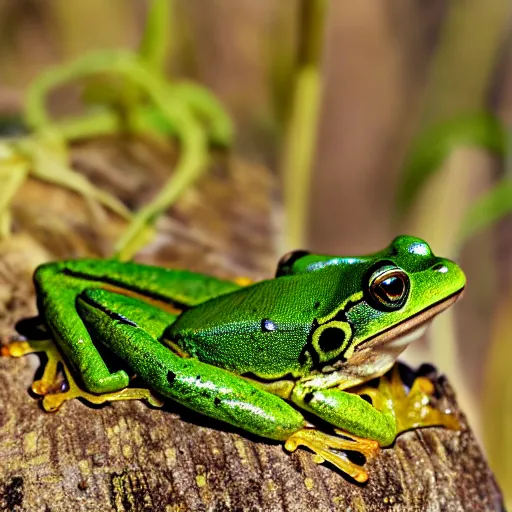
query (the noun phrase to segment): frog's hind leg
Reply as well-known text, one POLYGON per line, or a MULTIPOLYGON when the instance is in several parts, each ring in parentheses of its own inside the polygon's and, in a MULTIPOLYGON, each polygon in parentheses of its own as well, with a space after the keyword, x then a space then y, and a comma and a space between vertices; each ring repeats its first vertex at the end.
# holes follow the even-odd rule
MULTIPOLYGON (((40 379, 34 381, 31 386, 32 392, 39 396, 43 396, 42 404, 44 409, 49 412, 56 411, 63 402, 80 396, 87 399, 88 393, 80 389, 71 374, 64 359, 55 343, 50 339, 24 340, 14 340, 8 344, 1 347, 1 356, 18 358, 33 353, 43 353, 47 356, 44 363, 43 373, 40 379), (61 374, 60 369, 62 369, 64 375, 61 374), (68 382, 62 378, 65 376, 68 382)), ((34 319, 30 319, 30 327, 33 333, 34 319)))
POLYGON ((129 383, 129 377, 123 369, 111 373, 91 339, 89 334, 77 312, 75 304, 78 296, 86 289, 112 288, 141 296, 150 301, 160 302, 160 309, 170 306, 185 309, 220 294, 239 289, 239 284, 184 270, 166 269, 133 263, 124 263, 113 260, 71 260, 40 265, 34 274, 34 281, 37 292, 39 310, 55 341, 62 351, 75 374, 79 376, 84 386, 89 392, 97 394, 116 392, 127 387, 129 383))
MULTIPOLYGON (((177 316, 146 303, 136 298, 101 289, 86 289, 79 295, 78 303, 89 303, 103 311, 109 311, 108 321, 113 323, 130 318, 130 322, 136 323, 143 329, 155 337, 159 338, 166 327, 175 320, 177 316)), ((144 400, 156 407, 163 406, 163 401, 149 389, 128 387, 106 393, 91 393, 84 390, 78 385, 72 374, 61 358, 69 388, 64 392, 53 394, 47 394, 43 400, 43 407, 49 411, 55 410, 65 401, 75 398, 81 398, 92 404, 100 404, 112 401, 129 400, 144 400)))
POLYGON ((37 291, 39 311, 54 340, 61 350, 74 371, 81 379, 88 391, 98 393, 117 391, 128 386, 130 377, 122 370, 111 373, 93 343, 87 331, 76 310, 75 302, 77 297, 89 283, 78 280, 69 279, 68 276, 58 273, 56 264, 50 264, 39 267, 34 276, 37 291))
POLYGON ((14 341, 2 347, 1 352, 2 356, 19 357, 33 353, 45 353, 47 358, 42 377, 32 383, 31 388, 34 393, 43 397, 42 406, 48 412, 56 412, 64 402, 77 398, 81 398, 92 404, 99 404, 116 400, 145 400, 153 406, 159 407, 163 406, 163 401, 148 389, 140 388, 126 388, 119 391, 99 395, 90 393, 82 389, 77 383, 69 369, 59 350, 52 340, 25 340, 21 341, 14 341), (59 368, 62 368, 65 377, 65 381, 59 376, 59 368))
POLYGON ((34 278, 36 285, 44 285, 49 277, 64 276, 67 282, 73 281, 86 284, 80 289, 113 286, 151 299, 163 301, 181 310, 191 307, 222 294, 235 291, 241 287, 250 284, 250 280, 243 278, 234 281, 217 278, 209 275, 187 270, 158 267, 131 262, 123 262, 115 260, 102 260, 84 259, 63 261, 46 264, 39 267, 36 272, 34 278))

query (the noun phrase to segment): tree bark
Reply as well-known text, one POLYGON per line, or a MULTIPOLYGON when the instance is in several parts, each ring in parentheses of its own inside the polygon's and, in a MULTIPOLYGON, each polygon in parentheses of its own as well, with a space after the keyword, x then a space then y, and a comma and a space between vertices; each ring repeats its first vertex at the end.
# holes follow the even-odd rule
MULTIPOLYGON (((454 392, 445 380, 437 377, 440 406, 452 409, 463 425, 459 432, 434 427, 402 434, 393 447, 383 450, 365 465, 371 477, 366 485, 355 485, 331 467, 314 463, 311 454, 301 449, 289 455, 280 444, 246 434, 169 402, 163 409, 154 409, 140 402, 118 402, 95 408, 76 400, 65 404, 56 414, 46 414, 28 391, 40 362, 36 355, 18 359, 0 358, 0 510, 13 511, 251 511, 353 510, 364 511, 475 511, 504 510, 500 492, 480 448, 457 404, 454 392)), ((159 224, 158 238, 137 259, 156 264, 185 267, 226 277, 245 275, 255 279, 271 276, 276 262, 275 245, 280 225, 278 195, 274 178, 265 170, 233 160, 216 165, 194 190, 189 191, 159 224)), ((14 333, 14 321, 36 313, 30 275, 36 263, 51 258, 108 253, 123 224, 112 217, 93 225, 81 200, 67 192, 32 181, 24 187, 12 210, 18 234, 0 247, 0 332, 5 338, 14 333)), ((132 206, 147 199, 164 179, 170 155, 159 154, 138 143, 130 146, 130 155, 113 143, 78 148, 75 152, 76 164, 98 185, 114 192, 132 206)))

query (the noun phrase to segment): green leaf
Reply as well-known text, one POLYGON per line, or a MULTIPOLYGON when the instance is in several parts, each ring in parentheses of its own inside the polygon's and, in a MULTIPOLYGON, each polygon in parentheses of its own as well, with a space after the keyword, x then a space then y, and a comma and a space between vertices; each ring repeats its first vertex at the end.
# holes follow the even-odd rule
POLYGON ((471 204, 461 224, 458 243, 461 245, 477 233, 485 229, 506 215, 512 213, 512 179, 506 178, 498 183, 471 204))
POLYGON ((397 213, 401 217, 407 213, 428 178, 441 168, 444 161, 456 147, 477 147, 486 149, 492 153, 504 156, 506 144, 506 138, 504 129, 500 121, 494 116, 488 113, 481 112, 459 116, 432 127, 424 132, 413 144, 405 163, 402 180, 397 199, 397 213))

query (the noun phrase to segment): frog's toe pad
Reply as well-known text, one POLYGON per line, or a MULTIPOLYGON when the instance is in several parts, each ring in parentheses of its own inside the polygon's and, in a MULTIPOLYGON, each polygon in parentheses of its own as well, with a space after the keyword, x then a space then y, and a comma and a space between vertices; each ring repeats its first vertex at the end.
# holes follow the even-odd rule
POLYGON ((345 432, 335 430, 339 434, 351 438, 352 440, 344 439, 340 437, 329 435, 314 429, 301 429, 290 436, 285 443, 285 449, 291 452, 295 451, 298 446, 305 446, 315 453, 313 460, 317 463, 329 462, 358 482, 363 483, 368 479, 368 474, 362 467, 350 461, 346 454, 338 452, 342 450, 355 451, 361 453, 367 458, 374 456, 379 450, 378 442, 366 439, 355 438, 346 434, 345 432))
POLYGON ((44 352, 47 348, 51 342, 45 341, 30 341, 24 340, 22 341, 13 341, 1 347, 1 355, 5 357, 11 357, 18 358, 31 353, 44 352))
POLYGON ((73 396, 68 396, 67 397, 68 393, 59 393, 55 394, 48 394, 43 397, 42 401, 42 405, 43 409, 47 412, 56 412, 64 402, 75 397, 73 396))
POLYGON ((65 384, 63 380, 56 377, 55 375, 55 379, 49 379, 43 378, 39 380, 34 381, 31 386, 31 389, 33 393, 39 396, 45 396, 51 394, 62 394, 61 392, 64 385, 65 384))

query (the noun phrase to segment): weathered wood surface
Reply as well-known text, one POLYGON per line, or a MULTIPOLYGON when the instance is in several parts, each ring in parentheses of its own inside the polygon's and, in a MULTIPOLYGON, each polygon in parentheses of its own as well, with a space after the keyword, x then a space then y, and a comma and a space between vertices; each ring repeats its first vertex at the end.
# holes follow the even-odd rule
MULTIPOLYGON (((140 402, 121 402, 94 408, 77 401, 67 403, 56 414, 45 414, 27 390, 40 363, 36 355, 18 359, 0 358, 0 510, 11 511, 226 511, 230 510, 263 511, 345 511, 503 511, 499 489, 448 383, 439 379, 440 405, 450 407, 460 418, 463 430, 456 432, 433 428, 402 434, 393 448, 387 449, 367 464, 371 480, 365 485, 352 484, 332 468, 314 463, 310 453, 300 449, 290 456, 281 445, 247 435, 170 403, 162 410, 153 409, 140 402)), ((263 169, 234 162, 218 166, 159 224, 159 238, 140 256, 142 260, 170 266, 184 266, 225 276, 247 275, 254 278, 271 275, 275 261, 275 241, 280 219, 273 204, 276 193, 275 180, 263 169)), ((14 216, 19 233, 0 248, 0 332, 4 337, 14 333, 14 321, 36 313, 30 275, 34 265, 47 258, 109 253, 113 237, 121 228, 121 222, 109 217, 104 223, 91 224, 81 201, 75 195, 33 182, 25 188, 15 204, 14 216)), ((133 206, 146 199, 165 177, 167 154, 157 158, 143 146, 132 146, 129 166, 124 152, 109 145, 99 150, 86 147, 75 152, 78 165, 98 184, 112 190, 133 206), (147 168, 155 173, 149 179, 147 168)))

